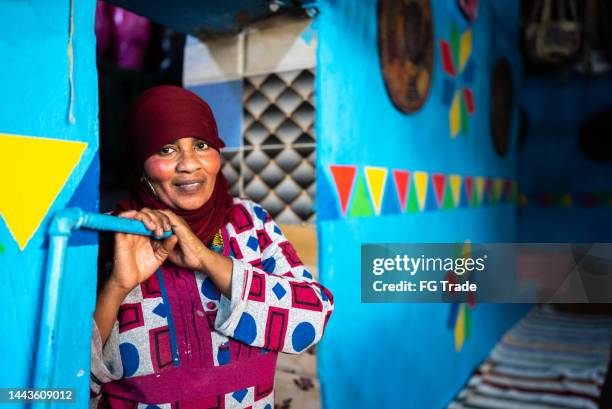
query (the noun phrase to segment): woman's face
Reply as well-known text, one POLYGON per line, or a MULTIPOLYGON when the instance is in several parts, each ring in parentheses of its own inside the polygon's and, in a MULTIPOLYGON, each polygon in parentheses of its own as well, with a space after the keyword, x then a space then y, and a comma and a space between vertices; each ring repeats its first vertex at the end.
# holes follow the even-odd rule
POLYGON ((219 152, 208 145, 205 141, 190 137, 184 137, 162 147, 158 153, 151 156, 144 162, 144 175, 151 183, 160 201, 172 209, 181 210, 193 210, 200 207, 209 200, 214 189, 216 178, 221 166, 221 160, 219 152))

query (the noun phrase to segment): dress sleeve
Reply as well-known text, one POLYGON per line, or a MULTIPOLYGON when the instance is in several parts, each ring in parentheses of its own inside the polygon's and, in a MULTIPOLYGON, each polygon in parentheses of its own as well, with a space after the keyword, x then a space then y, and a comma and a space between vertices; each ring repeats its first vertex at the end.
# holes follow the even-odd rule
POLYGON ((110 382, 121 378, 123 374, 123 368, 119 348, 119 323, 116 321, 106 342, 103 347, 97 324, 93 320, 93 327, 91 345, 91 363, 90 386, 91 397, 95 397, 99 394, 104 383, 110 382))
MULTIPOLYGON (((257 245, 261 253, 261 259, 250 262, 243 261, 237 243, 232 243, 231 257, 233 262, 231 299, 222 295, 215 323, 216 330, 225 335, 236 339, 249 345, 289 353, 300 353, 320 340, 333 309, 333 297, 330 291, 315 281, 298 257, 294 249, 268 214, 260 218, 265 221, 256 230, 257 239, 249 238, 245 244, 252 249, 257 245)), ((258 212, 266 212, 260 207, 258 212)))

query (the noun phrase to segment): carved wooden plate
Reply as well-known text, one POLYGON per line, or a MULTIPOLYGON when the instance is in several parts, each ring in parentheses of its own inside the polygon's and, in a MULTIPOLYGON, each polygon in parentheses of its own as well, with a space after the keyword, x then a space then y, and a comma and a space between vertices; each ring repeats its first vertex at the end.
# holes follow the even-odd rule
POLYGON ((513 81, 511 67, 507 59, 501 57, 495 64, 492 72, 491 83, 491 132, 496 153, 503 158, 507 153, 509 148, 513 109, 513 81))
POLYGON ((378 38, 380 59, 385 86, 392 102, 401 111, 407 113, 413 113, 422 107, 428 96, 431 85, 433 65, 433 37, 432 14, 429 0, 379 0, 378 9, 378 38))

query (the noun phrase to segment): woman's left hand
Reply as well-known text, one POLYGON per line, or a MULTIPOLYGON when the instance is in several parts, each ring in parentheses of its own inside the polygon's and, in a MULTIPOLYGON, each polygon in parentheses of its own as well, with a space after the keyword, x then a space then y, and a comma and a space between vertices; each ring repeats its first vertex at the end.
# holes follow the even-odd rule
POLYGON ((186 221, 169 210, 160 210, 161 213, 165 214, 168 218, 174 233, 178 237, 178 242, 167 258, 173 263, 181 267, 202 271, 203 259, 207 252, 211 251, 193 232, 186 221))

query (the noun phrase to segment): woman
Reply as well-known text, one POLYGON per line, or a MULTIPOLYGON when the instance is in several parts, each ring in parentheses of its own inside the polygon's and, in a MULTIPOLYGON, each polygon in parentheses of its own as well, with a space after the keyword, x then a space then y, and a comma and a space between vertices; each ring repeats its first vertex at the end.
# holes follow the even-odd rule
POLYGON ((162 240, 127 234, 116 233, 112 273, 99 292, 94 317, 96 324, 92 341, 92 407, 119 408, 272 408, 274 374, 277 352, 299 353, 320 340, 333 308, 332 294, 313 280, 280 230, 265 210, 249 200, 232 199, 227 192, 227 183, 221 172, 220 148, 224 146, 218 136, 216 123, 208 105, 194 94, 179 87, 161 86, 150 89, 136 99, 126 119, 126 135, 130 145, 134 185, 131 199, 118 204, 118 216, 139 220, 159 237, 171 230, 174 235, 162 240))

